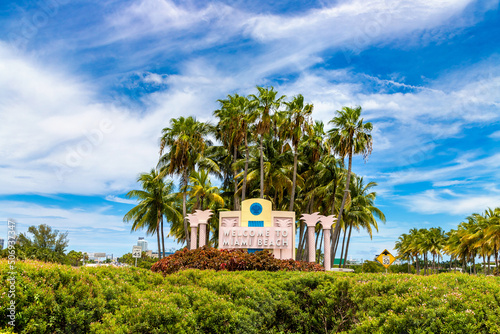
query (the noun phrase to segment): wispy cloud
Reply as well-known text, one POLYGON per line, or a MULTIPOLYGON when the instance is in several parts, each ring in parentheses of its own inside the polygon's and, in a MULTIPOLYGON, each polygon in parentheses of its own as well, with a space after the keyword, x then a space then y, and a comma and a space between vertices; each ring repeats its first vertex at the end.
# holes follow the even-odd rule
POLYGON ((489 135, 490 138, 495 139, 500 139, 500 131, 496 131, 489 135))
POLYGON ((441 182, 450 181, 455 178, 460 177, 476 177, 494 172, 500 167, 500 153, 488 157, 471 160, 467 158, 463 159, 456 159, 452 165, 445 167, 430 169, 423 167, 419 169, 405 170, 398 172, 387 173, 386 176, 388 177, 387 181, 392 185, 425 182, 441 182))
POLYGON ((480 213, 489 207, 493 208, 498 207, 500 200, 500 194, 492 195, 484 195, 480 193, 455 193, 450 191, 440 190, 442 191, 432 190, 427 190, 427 191, 414 195, 402 197, 404 204, 410 208, 411 211, 426 214, 436 214, 467 215, 474 213, 480 213))
POLYGON ((132 199, 127 199, 119 197, 113 195, 109 195, 104 198, 108 201, 125 204, 137 204, 137 201, 132 199))

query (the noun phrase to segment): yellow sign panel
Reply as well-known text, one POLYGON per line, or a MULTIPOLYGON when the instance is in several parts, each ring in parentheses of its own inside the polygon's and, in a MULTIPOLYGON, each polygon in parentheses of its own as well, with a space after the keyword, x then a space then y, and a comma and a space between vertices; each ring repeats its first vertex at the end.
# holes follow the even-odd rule
POLYGON ((272 204, 270 201, 262 199, 250 199, 242 202, 241 205, 241 221, 240 226, 245 227, 273 227, 272 216, 272 204))
POLYGON ((396 259, 394 256, 385 249, 376 259, 378 261, 386 268, 388 268, 396 259))

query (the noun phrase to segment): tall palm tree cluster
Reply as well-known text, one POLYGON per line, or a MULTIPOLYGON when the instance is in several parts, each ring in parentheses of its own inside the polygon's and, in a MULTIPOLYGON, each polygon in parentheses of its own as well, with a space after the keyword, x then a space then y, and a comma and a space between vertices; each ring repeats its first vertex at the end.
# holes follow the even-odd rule
POLYGON ((417 274, 421 271, 420 266, 422 261, 424 265, 424 274, 434 271, 437 272, 436 261, 437 258, 439 268, 439 259, 445 254, 450 255, 450 269, 452 265, 461 266, 464 272, 468 264, 471 264, 471 269, 476 275, 476 258, 482 258, 483 266, 486 274, 491 273, 491 266, 490 261, 493 256, 495 267, 498 269, 500 241, 500 208, 488 209, 482 214, 475 213, 467 217, 465 221, 458 224, 457 229, 453 229, 446 233, 441 228, 419 229, 411 229, 408 234, 402 234, 396 243, 395 248, 398 252, 398 258, 408 261, 408 266, 414 262, 417 274), (428 254, 432 255, 432 270, 429 272, 428 263, 428 254))
MULTIPOLYGON (((311 120, 313 105, 305 102, 303 95, 298 95, 289 100, 279 94, 273 87, 267 88, 257 86, 256 94, 245 96, 234 94, 218 101, 220 107, 212 113, 216 119, 215 124, 199 121, 192 117, 181 117, 170 120, 170 125, 162 130, 159 161, 156 169, 139 177, 143 190, 134 190, 127 194, 129 198, 137 198, 140 204, 128 213, 123 220, 133 222, 132 229, 146 228, 148 232, 163 236, 163 213, 170 224, 169 235, 189 247, 191 238, 186 215, 198 209, 212 209, 215 213, 209 221, 208 245, 218 247, 218 212, 222 210, 239 210, 242 201, 249 198, 265 198, 272 202, 274 210, 295 211, 297 215, 316 212, 326 215, 336 215, 340 223, 336 224, 330 241, 332 245, 332 262, 338 249, 341 258, 347 258, 352 229, 366 230, 371 237, 373 229, 378 231, 377 218, 385 223, 385 216, 375 205, 376 193, 372 190, 377 184, 365 180, 351 171, 353 155, 361 154, 366 158, 370 155, 372 147, 372 123, 362 121, 360 107, 352 108, 344 107, 336 113, 330 122, 334 127, 326 132, 323 123, 311 120), (179 179, 178 192, 173 193, 172 182, 166 178, 179 179), (211 176, 217 178, 219 186, 212 185, 211 176), (154 182, 157 188, 149 188, 154 182), (347 157, 347 169, 344 163, 347 157)), ((298 238, 297 259, 307 259, 306 225, 297 221, 298 238)), ((316 231, 316 248, 320 254, 322 247, 322 231, 318 223, 316 231)))

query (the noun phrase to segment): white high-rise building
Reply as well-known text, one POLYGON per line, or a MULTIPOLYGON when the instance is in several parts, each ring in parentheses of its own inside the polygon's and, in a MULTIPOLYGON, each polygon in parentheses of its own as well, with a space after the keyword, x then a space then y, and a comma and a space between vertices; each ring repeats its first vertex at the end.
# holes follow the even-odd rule
POLYGON ((143 238, 145 237, 139 237, 137 243, 138 246, 141 246, 142 251, 144 252, 148 250, 148 242, 143 238))

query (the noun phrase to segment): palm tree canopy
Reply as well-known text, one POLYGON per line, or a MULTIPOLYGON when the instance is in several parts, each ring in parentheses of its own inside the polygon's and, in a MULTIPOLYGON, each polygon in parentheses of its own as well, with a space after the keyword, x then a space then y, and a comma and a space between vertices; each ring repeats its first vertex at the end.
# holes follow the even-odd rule
POLYGON ((351 153, 354 154, 362 154, 365 159, 371 154, 372 148, 372 139, 371 132, 373 128, 372 123, 368 122, 364 123, 363 118, 359 118, 363 109, 359 106, 355 108, 345 107, 337 111, 337 115, 328 123, 334 123, 334 128, 328 131, 331 143, 334 148, 335 152, 344 158, 351 153))

